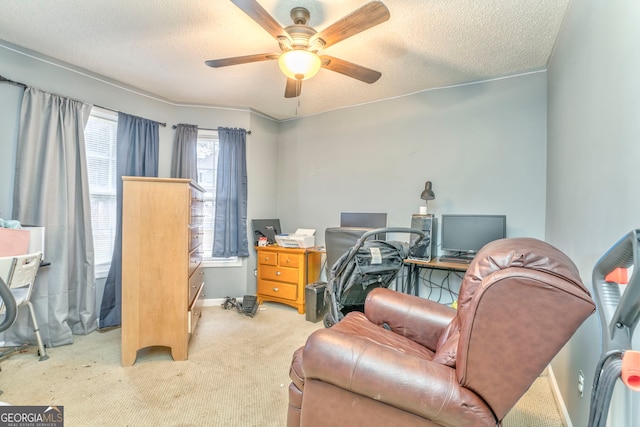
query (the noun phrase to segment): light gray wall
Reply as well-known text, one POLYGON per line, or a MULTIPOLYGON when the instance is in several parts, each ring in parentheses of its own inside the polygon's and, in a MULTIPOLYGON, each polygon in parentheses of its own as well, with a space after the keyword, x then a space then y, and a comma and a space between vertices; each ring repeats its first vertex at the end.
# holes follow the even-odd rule
MULTIPOLYGON (((631 1, 598 2, 574 0, 571 4, 555 48, 548 71, 548 172, 546 236, 548 241, 568 253, 578 266, 584 282, 590 286, 593 265, 617 240, 633 229, 640 228, 640 200, 637 196, 639 183, 638 164, 640 157, 640 57, 637 53, 640 36, 640 3, 631 1)), ((600 328, 598 320, 594 314, 556 359, 552 365, 574 426, 587 425, 590 395, 596 362, 600 353, 600 328), (586 374, 585 397, 579 398, 577 390, 577 377, 579 368, 586 374)), ((640 418, 640 400, 637 393, 626 392, 619 382, 610 415, 610 426, 634 426, 640 418)), ((633 347, 638 349, 639 340, 636 336, 633 347)))
POLYGON ((371 212, 387 212, 389 226, 409 226, 411 217, 425 202, 419 198, 426 180, 432 181, 436 198, 428 203, 429 211, 438 217, 444 213, 507 214, 508 236, 544 237, 546 173, 546 77, 543 72, 427 92, 281 123, 278 176, 278 211, 283 228, 290 232, 300 227, 317 229, 317 243, 324 243, 324 228, 339 225, 340 211, 371 212))

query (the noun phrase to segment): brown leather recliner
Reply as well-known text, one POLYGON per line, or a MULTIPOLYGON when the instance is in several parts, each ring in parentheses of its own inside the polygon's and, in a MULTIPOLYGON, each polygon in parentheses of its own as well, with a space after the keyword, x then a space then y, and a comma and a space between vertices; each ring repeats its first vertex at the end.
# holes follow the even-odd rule
POLYGON ((288 426, 470 426, 499 426, 506 415, 588 316, 595 311, 595 304, 581 281, 576 267, 567 256, 547 243, 532 238, 509 238, 492 242, 484 247, 472 261, 462 281, 457 310, 428 300, 382 288, 373 290, 367 297, 364 313, 353 312, 329 329, 318 330, 310 335, 305 346, 294 353, 290 374, 288 426))

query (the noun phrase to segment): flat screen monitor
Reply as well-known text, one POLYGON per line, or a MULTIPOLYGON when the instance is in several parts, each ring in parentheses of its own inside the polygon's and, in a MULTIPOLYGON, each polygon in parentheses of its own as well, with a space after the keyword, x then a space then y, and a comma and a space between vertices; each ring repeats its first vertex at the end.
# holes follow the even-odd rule
POLYGON ((275 237, 277 234, 281 234, 281 228, 279 219, 255 219, 251 221, 254 233, 254 246, 258 246, 258 241, 260 237, 267 237, 267 244, 271 245, 276 243, 275 237))
POLYGON ((385 228, 387 225, 387 213, 368 213, 346 212, 341 212, 340 227, 355 227, 370 228, 374 229, 379 228, 385 228))
MULTIPOLYGON (((340 227, 344 227, 365 228, 372 229, 387 228, 387 213, 370 213, 348 212, 341 212, 340 227)), ((376 240, 386 240, 386 233, 376 235, 372 238, 376 240)))
POLYGON ((474 254, 480 250, 483 246, 492 241, 506 237, 506 215, 463 215, 443 214, 441 222, 441 249, 450 253, 465 254, 474 254))

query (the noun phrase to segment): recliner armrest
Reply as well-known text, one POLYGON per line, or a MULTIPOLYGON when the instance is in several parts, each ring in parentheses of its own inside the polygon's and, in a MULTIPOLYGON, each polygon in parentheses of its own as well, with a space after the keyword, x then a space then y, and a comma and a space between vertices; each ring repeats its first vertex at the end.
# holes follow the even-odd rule
POLYGON ((422 345, 435 352, 438 341, 444 330, 456 315, 456 309, 422 298, 398 292, 385 288, 378 288, 371 291, 367 296, 365 303, 365 315, 371 322, 380 326, 384 324, 388 325, 392 331, 422 345))
MULTIPOLYGON (((389 405, 415 414, 430 420, 436 420, 443 425, 462 425, 495 426, 496 422, 492 412, 482 400, 471 391, 460 386, 456 378, 455 369, 398 350, 386 345, 380 345, 367 338, 344 333, 331 329, 322 329, 312 333, 308 339, 303 352, 302 364, 306 382, 312 380, 318 380, 389 405)), ((319 397, 305 395, 303 399, 314 399, 319 397)))

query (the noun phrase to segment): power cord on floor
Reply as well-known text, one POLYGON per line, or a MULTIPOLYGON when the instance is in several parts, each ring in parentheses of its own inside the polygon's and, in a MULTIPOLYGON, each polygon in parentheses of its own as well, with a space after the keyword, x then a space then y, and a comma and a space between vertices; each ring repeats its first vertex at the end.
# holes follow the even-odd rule
POLYGON ((238 312, 242 312, 242 303, 238 302, 236 298, 229 297, 225 297, 225 302, 221 305, 223 309, 230 309, 235 307, 236 308, 238 312))
POLYGON ((255 295, 245 295, 242 302, 238 302, 236 298, 229 297, 225 297, 225 300, 221 306, 225 309, 231 309, 235 307, 237 311, 253 318, 257 312, 258 306, 257 299, 255 295))

